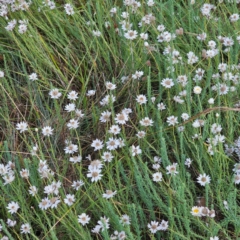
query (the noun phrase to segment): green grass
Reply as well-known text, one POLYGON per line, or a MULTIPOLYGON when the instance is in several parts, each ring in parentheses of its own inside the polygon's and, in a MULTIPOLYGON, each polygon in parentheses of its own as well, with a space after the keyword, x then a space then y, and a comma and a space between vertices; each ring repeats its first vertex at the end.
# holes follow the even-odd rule
POLYGON ((128 239, 208 239, 217 235, 221 239, 239 239, 240 231, 239 184, 234 183, 235 175, 233 168, 239 161, 238 147, 236 141, 239 136, 239 78, 240 20, 232 22, 228 19, 232 14, 239 13, 239 3, 215 3, 216 9, 212 9, 209 17, 203 16, 201 9, 205 1, 201 0, 192 5, 189 1, 155 0, 155 5, 151 7, 147 5, 147 1, 138 1, 142 4, 134 13, 131 6, 125 6, 122 1, 85 1, 75 0, 70 2, 74 8, 74 15, 66 15, 63 2, 57 1, 55 9, 43 5, 42 1, 36 0, 29 7, 27 11, 8 12, 8 20, 0 16, 0 71, 4 71, 4 77, 0 78, 0 191, 0 223, 2 227, 0 238, 6 236, 11 239, 110 239, 115 231, 124 231, 128 239), (76 119, 76 113, 65 111, 65 106, 71 102, 67 97, 71 90, 77 91, 76 109, 81 109, 84 115, 79 121, 78 128, 69 130, 67 124, 70 119, 76 119), (109 132, 109 128, 116 123, 115 117, 125 108, 132 108, 127 123, 119 126, 122 130, 117 136, 109 132), (90 160, 102 160, 102 177, 98 182, 92 182, 87 176, 90 160), (111 138, 121 138, 126 146, 111 151, 113 158, 111 162, 104 162, 101 156, 108 150, 106 143, 111 138), (132 24, 132 30, 138 31, 138 37, 131 41, 124 36, 125 32, 121 26, 123 20, 122 11, 129 14, 125 20, 132 24), (161 34, 157 27, 161 24, 165 26, 165 30, 174 35, 177 29, 183 28, 183 33, 170 41, 158 42, 157 37, 161 34), (18 32, 19 22, 11 32, 3 28, 13 19, 19 20, 28 19, 27 31, 22 34, 18 32), (215 211, 215 217, 204 216, 200 217, 191 215, 191 211, 194 206, 203 206, 215 211), (50 198, 58 196, 61 201, 56 208, 40 209, 39 204, 46 196, 50 198), (148 227, 150 221, 168 221, 168 229, 152 234, 148 227), (210 49, 207 43, 214 40, 219 53, 212 58, 202 58, 202 51, 210 49), (12 169, 15 180, 5 185, 6 173, 1 173, 1 169, 11 161, 14 165, 12 169), (39 173, 39 160, 46 160, 49 168, 54 174, 42 179, 39 173), (102 216, 109 218, 110 227, 96 234, 91 231, 99 222, 102 216), (43 190, 54 181, 61 181, 60 193, 47 195, 43 190), (65 154, 66 140, 71 141, 79 147, 75 154, 65 154), (224 73, 218 69, 220 63, 226 63, 227 67, 226 73, 232 73, 234 80, 224 80, 224 73), (198 176, 205 173, 211 177, 210 183, 202 187, 197 181, 198 176), (88 224, 83 227, 78 221, 78 216, 85 212, 91 218, 88 224), (150 24, 143 24, 139 28, 139 21, 148 14, 152 14, 155 18, 150 24), (100 139, 105 144, 101 150, 95 151, 91 145, 94 139, 100 139), (19 203, 20 208, 12 215, 7 208, 11 201, 19 203), (221 94, 212 87, 225 83, 229 90, 226 94, 221 94), (219 36, 233 38, 233 45, 228 48, 220 41, 219 36), (116 97, 116 101, 110 101, 106 106, 99 104, 108 93, 116 97), (101 123, 100 118, 103 111, 111 111, 110 122, 101 123), (16 123, 28 122, 28 130, 22 133, 16 129, 16 123), (219 135, 225 136, 224 142, 219 142, 210 150, 211 140, 219 135), (52 99, 48 93, 55 88, 59 89, 62 94, 59 99, 52 99), (187 53, 192 52, 199 58, 195 64, 188 64, 187 53), (164 78, 173 79, 174 86, 168 90, 161 83, 164 78), (140 120, 148 116, 153 122, 153 126, 141 127, 140 120), (54 130, 52 135, 48 137, 41 134, 44 126, 51 126, 54 130), (180 57, 176 63, 170 54, 164 54, 169 49, 178 51, 180 57), (195 82, 194 78, 199 67, 205 71, 202 80, 195 82), (70 207, 64 201, 67 194, 75 195, 75 201, 70 207), (160 170, 153 170, 154 156, 161 157, 160 170), (21 233, 21 225, 29 222, 31 229, 29 234, 21 233), (140 93, 147 97, 147 103, 141 105, 135 100, 140 93), (177 174, 168 174, 167 167, 177 162, 177 174), (113 198, 105 199, 102 195, 107 190, 117 191, 113 198), (142 153, 132 157, 131 146, 140 146, 142 153), (85 184, 75 191, 71 185, 80 178, 85 184), (130 217, 130 225, 125 225, 120 222, 120 217, 125 214, 130 217), (73 164, 68 158, 81 154, 82 158, 80 163, 73 164), (210 130, 214 123, 221 125, 222 131, 216 134, 210 130), (177 117, 178 123, 172 126, 166 122, 169 116, 177 117), (197 119, 204 120, 204 126, 195 129, 192 125, 197 119), (162 181, 158 182, 153 181, 154 172, 162 172, 162 181), (186 89, 185 96, 181 96, 182 104, 176 102, 173 98, 186 89), (22 178, 19 172, 23 169, 28 169, 30 173, 28 179, 22 178), (37 186, 38 192, 34 197, 29 194, 29 186, 37 186), (185 86, 179 83, 177 78, 183 74, 188 78, 185 86), (131 76, 137 71, 143 71, 143 75, 138 81, 131 76), (235 147, 232 155, 226 155, 226 145, 235 147), (118 87, 113 90, 106 89, 106 82, 111 82, 118 87), (204 32, 208 35, 204 41, 197 40, 197 36, 204 32), (193 93, 194 86, 201 86, 202 92, 198 95, 193 93), (35 71, 39 80, 31 81, 28 76, 35 71), (141 130, 146 132, 145 137, 140 139, 135 135, 141 130), (7 223, 7 219, 16 220, 16 225, 12 227, 7 223), (187 113, 190 118, 184 122, 181 118, 182 113, 187 113), (148 39, 144 40, 139 37, 140 33, 148 33, 148 39), (166 109, 161 111, 157 105, 162 102, 166 105, 166 109), (188 157, 193 162, 189 168, 184 163, 188 157), (32 149, 37 143, 38 149, 36 155, 31 154, 32 149), (99 30, 102 34, 98 37, 93 35, 93 30, 99 30), (95 96, 86 95, 89 90, 96 90, 95 96), (112 17, 110 11, 114 6, 118 9, 112 17), (207 103, 210 98, 214 98, 214 104, 207 103), (227 201, 229 209, 225 208, 223 201, 227 201), (144 42, 148 42, 152 49, 148 48, 144 42), (128 77, 126 81, 122 81, 122 77, 128 77), (184 127, 184 131, 179 131, 179 127, 184 127), (104 22, 110 22, 108 28, 104 22), (213 76, 219 72, 218 78, 213 76))

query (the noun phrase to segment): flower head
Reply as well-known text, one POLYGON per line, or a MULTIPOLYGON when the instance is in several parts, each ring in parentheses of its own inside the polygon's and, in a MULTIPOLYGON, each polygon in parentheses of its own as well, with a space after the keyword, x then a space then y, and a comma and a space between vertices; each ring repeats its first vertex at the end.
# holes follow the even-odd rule
POLYGON ((205 186, 205 185, 210 183, 211 178, 207 175, 204 173, 205 174, 200 174, 198 178, 197 177, 197 181, 201 186, 205 186))
POLYGON ((80 214, 82 215, 78 215, 78 222, 84 226, 89 223, 90 219, 90 217, 85 213, 80 214))
POLYGON ((12 214, 17 212, 20 207, 19 206, 17 202, 13 202, 13 201, 9 203, 7 207, 8 211, 12 214))
POLYGON ((20 131, 20 133, 21 133, 28 130, 28 123, 24 122, 21 122, 16 124, 16 129, 20 131))

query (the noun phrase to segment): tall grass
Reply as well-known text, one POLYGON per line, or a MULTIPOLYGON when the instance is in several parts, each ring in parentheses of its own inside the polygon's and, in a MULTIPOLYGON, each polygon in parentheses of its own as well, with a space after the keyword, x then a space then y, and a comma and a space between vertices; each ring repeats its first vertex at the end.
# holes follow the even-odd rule
POLYGON ((239 127, 239 62, 240 21, 231 21, 231 15, 239 13, 239 3, 226 1, 214 3, 207 17, 204 11, 206 1, 156 1, 152 7, 148 1, 140 1, 136 11, 125 1, 69 1, 75 12, 69 16, 64 8, 65 2, 57 1, 53 10, 38 0, 31 3, 28 10, 11 11, 9 4, 0 1, 0 7, 7 5, 9 9, 7 17, 0 17, 0 70, 5 74, 0 79, 0 187, 1 191, 0 204, 0 239, 11 239, 125 239, 157 239, 237 239, 240 235, 239 180, 239 127), (112 151, 113 158, 111 162, 103 161, 103 152, 109 152, 107 143, 111 137, 123 139, 124 146, 112 151), (117 115, 125 108, 131 108, 126 124, 120 125, 121 131, 117 136, 108 131, 115 124, 117 115), (93 182, 87 175, 91 163, 98 159, 103 164, 100 181, 93 182), (26 33, 18 33, 19 21, 12 31, 5 30, 9 20, 28 20, 26 33), (132 24, 131 29, 139 32, 135 40, 126 39, 127 29, 123 29, 123 12, 129 13, 125 21, 132 24), (45 197, 58 197, 60 201, 56 208, 40 209, 39 204, 45 197), (161 224, 162 220, 168 221, 168 227, 154 232, 148 226, 153 220, 161 224), (171 40, 158 41, 160 33, 159 27, 162 23, 170 34, 171 40), (74 102, 85 116, 77 118, 75 111, 67 112, 66 105, 74 102), (46 194, 46 187, 55 182, 62 182, 58 193, 46 194), (50 173, 47 178, 41 177, 40 160, 46 160, 50 173), (215 41, 217 54, 212 58, 203 51, 211 49, 208 44, 210 40, 215 41), (77 152, 69 154, 64 150, 68 140, 79 147, 77 152), (211 178, 210 182, 204 186, 199 185, 198 176, 205 173, 211 178), (78 217, 85 212, 90 218, 89 224, 81 225, 78 217), (97 139, 103 141, 104 147, 96 152, 91 144, 97 139), (52 99, 48 92, 58 88, 62 95, 59 99, 52 99), (68 129, 69 119, 78 119, 80 125, 75 129, 68 129), (28 131, 21 132, 16 129, 19 122, 28 122, 28 131), (9 202, 17 202, 20 208, 12 215, 9 209, 9 202), (111 113, 110 120, 105 123, 101 122, 101 115, 105 110, 111 113), (99 104, 107 94, 113 95, 117 101, 110 100, 106 105, 99 104), (153 125, 144 127, 139 122, 147 116, 153 121, 153 125), (189 64, 188 52, 193 52, 198 58, 197 63, 189 64), (163 87, 162 80, 171 78, 175 86, 169 88, 163 87), (53 127, 53 134, 45 137, 42 131, 45 126, 53 127), (76 101, 68 100, 68 93, 74 90, 79 94, 76 101), (141 105, 135 100, 140 93, 146 96, 147 102, 141 105), (118 191, 112 198, 106 199, 102 196, 107 190, 118 191), (81 180, 85 183, 77 191, 72 187, 73 181, 81 180), (123 214, 130 216, 130 224, 124 224, 120 221, 123 214), (71 206, 66 203, 67 193, 76 198, 71 206), (24 168, 31 172, 28 178, 21 177, 20 172, 24 168), (162 181, 154 181, 153 175, 156 171, 162 174, 162 181), (28 189, 34 185, 38 190, 37 195, 31 196, 28 189), (106 82, 115 83, 117 88, 113 90, 106 89, 106 82), (169 174, 168 167, 176 163, 176 174, 169 174), (178 122, 172 125, 167 122, 170 116, 177 117, 178 122), (81 161, 74 164, 69 158, 81 155, 81 161), (22 229, 25 222, 30 224, 30 231, 26 234, 22 229), (219 37, 232 39, 233 43, 230 47, 219 37), (205 71, 202 78, 195 79, 199 68, 205 71), (139 146, 141 153, 136 155, 132 153, 133 146, 139 146), (223 129, 214 133, 212 125, 217 123, 223 129), (109 219, 110 228, 99 219, 104 216, 109 219), (211 214, 200 214, 204 207, 215 212, 211 214), (147 14, 152 14, 151 24, 144 23, 147 14), (186 75, 187 85, 181 84, 178 78, 186 75), (226 83, 227 92, 223 93, 217 87, 226 83), (195 205, 200 212, 198 217, 193 215, 192 209, 195 205), (144 76, 134 79, 135 71, 142 71, 144 76), (194 86, 201 86, 201 94, 194 94, 194 86), (35 72, 39 80, 32 81, 28 76, 35 72), (142 139, 135 136, 141 130, 147 134, 142 139), (202 41, 196 37, 204 32, 208 36, 202 41), (11 183, 6 184, 6 176, 16 177, 11 183), (142 40, 139 33, 148 33, 148 39, 142 40), (175 95, 184 100, 182 104, 174 101, 175 95), (180 116, 186 112, 190 117, 184 121, 180 116), (102 227, 96 234, 92 230, 102 223, 102 227), (226 70, 220 71, 220 63, 226 63, 226 70), (96 90, 95 95, 87 96, 88 90, 96 90), (166 110, 159 110, 159 103, 165 104, 166 110), (186 165, 186 158, 192 159, 191 166, 186 165), (93 32, 99 30, 101 35, 96 37, 93 32), (11 227, 8 219, 17 222, 11 227), (33 148, 37 144, 38 149, 34 155, 33 148), (152 165, 160 163, 159 170, 152 165), (214 103, 208 103, 210 98, 214 98, 214 103), (116 13, 110 13, 115 6, 116 13), (193 127, 204 122, 201 127, 193 127))

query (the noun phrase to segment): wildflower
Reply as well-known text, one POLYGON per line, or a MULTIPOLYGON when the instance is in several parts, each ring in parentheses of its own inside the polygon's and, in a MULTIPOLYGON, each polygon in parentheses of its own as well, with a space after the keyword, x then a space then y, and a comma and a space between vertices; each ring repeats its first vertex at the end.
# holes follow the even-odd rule
POLYGON ((181 118, 185 121, 187 121, 189 119, 189 115, 186 113, 182 113, 181 118))
POLYGON ((82 110, 78 109, 76 109, 75 112, 78 119, 79 119, 84 117, 84 113, 83 115, 82 110))
POLYGON ((82 158, 79 154, 78 156, 76 156, 70 157, 69 161, 75 163, 73 164, 81 162, 82 158))
POLYGON ((64 7, 65 11, 67 15, 73 15, 74 13, 73 6, 70 4, 65 4, 64 7))
POLYGON ((52 99, 57 99, 61 97, 62 93, 61 92, 60 93, 58 89, 54 89, 50 91, 49 94, 52 99))
POLYGON ((211 97, 208 101, 208 102, 210 105, 214 104, 214 99, 212 98, 211 97))
POLYGON ((38 155, 37 154, 38 149, 38 145, 36 145, 38 144, 34 145, 31 151, 31 155, 34 156, 38 155))
POLYGON ((105 162, 111 162, 113 158, 113 156, 111 152, 104 152, 102 158, 105 162))
POLYGON ((15 226, 17 222, 13 220, 9 219, 7 219, 7 225, 10 227, 14 227, 15 226))
POLYGON ((128 30, 125 34, 124 32, 124 37, 127 39, 132 40, 136 39, 138 34, 136 30, 128 30))
POLYGON ((146 40, 148 39, 148 34, 146 33, 141 33, 140 35, 141 39, 146 40))
POLYGON ((93 141, 91 145, 93 148, 94 146, 94 151, 101 150, 102 149, 104 145, 103 146, 103 141, 99 140, 100 139, 97 139, 93 140, 93 141))
POLYGON ((197 119, 193 122, 192 126, 195 128, 200 128, 198 127, 204 126, 204 122, 205 124, 204 120, 197 119))
POLYGON ((93 168, 94 169, 89 169, 87 175, 88 178, 91 178, 91 182, 96 182, 101 179, 102 175, 101 173, 101 169, 93 168))
POLYGON ((92 31, 93 35, 93 36, 100 37, 101 36, 101 32, 98 30, 94 30, 92 31))
POLYGON ((139 138, 144 138, 146 134, 146 132, 144 131, 140 131, 135 135, 139 138))
POLYGON ((128 115, 126 113, 122 112, 120 113, 118 113, 115 118, 115 121, 119 124, 123 125, 124 123, 125 125, 128 120, 128 115))
POLYGON ((13 202, 13 201, 9 203, 7 207, 9 213, 10 212, 12 214, 17 212, 20 207, 19 206, 17 202, 13 202))
POLYGON ((196 179, 199 181, 197 181, 201 186, 205 186, 205 185, 210 183, 210 179, 211 180, 209 176, 204 173, 205 174, 200 174, 198 178, 196 179))
POLYGON ((120 240, 125 240, 127 237, 125 232, 123 231, 122 231, 118 233, 119 232, 115 231, 116 234, 114 235, 117 235, 117 239, 120 240))
POLYGON ((224 207, 225 209, 229 210, 228 202, 225 200, 223 201, 224 207))
POLYGON ((132 76, 133 79, 138 79, 139 80, 143 75, 144 74, 143 71, 136 71, 132 76))
POLYGON ((44 193, 49 194, 47 195, 52 194, 58 195, 59 193, 59 188, 61 187, 61 183, 60 181, 56 182, 54 180, 51 184, 44 187, 44 193))
POLYGON ((0 175, 4 176, 6 174, 10 171, 10 167, 6 165, 6 167, 4 164, 0 164, 0 175))
POLYGON ((132 109, 130 108, 124 108, 121 112, 128 115, 131 113, 132 113, 132 109))
POLYGON ((114 192, 111 190, 106 190, 106 194, 105 192, 102 196, 104 196, 102 197, 108 199, 114 197, 112 196, 116 195, 117 191, 114 191, 114 192))
POLYGON ((100 225, 96 225, 91 231, 93 233, 94 233, 98 234, 100 231, 102 227, 100 225))
POLYGON ((3 78, 4 76, 4 72, 0 70, 0 78, 3 78))
POLYGON ((12 19, 14 20, 9 21, 7 26, 4 28, 8 31, 12 31, 15 27, 17 23, 16 19, 12 19))
POLYGON ((202 88, 198 86, 195 86, 193 90, 194 93, 196 94, 200 94, 202 90, 202 88))
POLYGON ((198 61, 198 57, 192 52, 188 52, 190 53, 187 53, 188 59, 188 64, 192 65, 193 64, 197 62, 198 61))
POLYGON ((168 126, 172 126, 171 125, 173 126, 177 124, 178 124, 178 122, 177 117, 173 116, 169 116, 168 118, 167 116, 167 120, 168 126))
POLYGON ((91 97, 89 96, 94 96, 96 92, 95 90, 88 90, 88 93, 87 91, 86 96, 91 97))
POLYGON ((50 200, 50 206, 53 210, 53 208, 57 208, 58 205, 61 201, 58 196, 56 197, 52 197, 50 200))
POLYGON ((160 168, 160 164, 158 163, 154 163, 152 166, 152 167, 154 170, 158 170, 160 168))
POLYGON ((48 197, 47 197, 43 199, 42 199, 40 203, 39 202, 39 207, 41 210, 45 210, 49 208, 51 205, 51 203, 48 197))
POLYGON ((232 14, 229 18, 231 22, 235 22, 239 20, 239 14, 235 13, 236 14, 232 14))
POLYGON ((78 146, 74 144, 72 144, 71 142, 69 143, 68 144, 64 149, 65 153, 68 154, 73 154, 73 153, 78 151, 78 146))
POLYGON ((84 182, 81 180, 76 180, 78 181, 73 181, 73 184, 70 186, 72 186, 74 190, 79 190, 80 187, 84 185, 84 182))
POLYGON ((42 134, 45 136, 49 136, 53 134, 53 129, 49 126, 47 126, 42 129, 42 134))
POLYGON ((14 181, 15 177, 14 173, 12 172, 10 172, 8 173, 3 176, 3 180, 5 181, 4 184, 5 185, 10 183, 14 181))
POLYGON ((210 210, 208 216, 212 218, 214 218, 216 216, 215 211, 216 210, 210 210))
POLYGON ((168 221, 162 220, 159 226, 159 230, 166 231, 168 228, 168 221))
POLYGON ((20 172, 21 177, 27 179, 28 179, 28 178, 30 174, 28 169, 22 169, 20 172))
POLYGON ((21 122, 16 124, 16 129, 20 131, 20 133, 21 133, 28 130, 28 123, 24 122, 21 122))
POLYGON ((109 133, 111 133, 115 135, 119 134, 121 130, 119 126, 117 125, 112 125, 110 128, 109 133))
POLYGON ((127 215, 125 214, 121 216, 120 221, 123 225, 130 225, 130 217, 127 215))
POLYGON ((168 171, 167 174, 171 174, 174 175, 178 173, 177 170, 178 169, 176 169, 178 164, 177 163, 173 163, 173 164, 166 167, 167 171, 168 171))
POLYGON ((192 207, 191 213, 193 216, 197 216, 200 217, 201 215, 201 207, 193 206, 195 207, 192 207))
POLYGON ((148 126, 152 126, 153 124, 153 120, 149 119, 151 118, 145 117, 144 119, 140 120, 140 125, 143 126, 147 127, 148 126))
POLYGON ((240 174, 236 174, 235 176, 234 174, 234 182, 235 184, 239 184, 240 182, 240 174))
POLYGON ((142 151, 139 146, 136 146, 136 148, 133 144, 131 147, 131 152, 133 157, 134 156, 138 155, 142 153, 142 151))
POLYGON ((107 89, 109 90, 113 90, 116 89, 116 84, 114 84, 110 82, 106 82, 106 84, 105 84, 107 89))
POLYGON ((92 161, 88 167, 89 170, 97 169, 101 169, 103 166, 102 162, 99 160, 95 160, 93 161, 92 161))
POLYGON ((162 181, 162 173, 161 172, 157 172, 153 174, 153 181, 157 182, 162 181))
POLYGON ((18 27, 18 32, 21 34, 25 33, 27 30, 27 23, 29 23, 25 20, 21 21, 20 19, 19 23, 20 21, 20 25, 18 27))
POLYGON ((154 0, 148 0, 147 3, 148 6, 150 7, 154 6, 155 3, 154 0))
POLYGON ((161 85, 164 86, 164 87, 170 89, 173 85, 174 87, 174 83, 173 80, 169 78, 166 78, 162 80, 161 85))
POLYGON ((102 231, 108 229, 110 227, 109 222, 109 218, 107 218, 104 216, 105 217, 101 217, 99 221, 97 222, 102 229, 102 231))
POLYGON ((78 222, 84 226, 89 223, 90 219, 90 217, 85 213, 80 214, 82 215, 78 215, 78 222))
POLYGON ((214 237, 210 237, 210 240, 219 240, 219 237, 215 236, 214 237))
POLYGON ((66 111, 69 112, 75 111, 76 105, 74 103, 70 103, 66 105, 65 108, 66 111))
POLYGON ((114 103, 116 101, 116 97, 113 95, 107 95, 100 101, 100 105, 104 106, 110 103, 114 103))
POLYGON ((38 80, 38 77, 36 73, 33 73, 29 75, 29 79, 32 81, 38 80))
POLYGON ((24 223, 26 224, 22 224, 20 230, 20 232, 25 234, 30 233, 31 228, 29 223, 24 223))
POLYGON ((208 47, 212 48, 210 49, 215 49, 216 45, 216 42, 212 40, 208 42, 208 47))
POLYGON ((180 104, 183 104, 184 102, 184 100, 179 97, 181 96, 174 96, 173 99, 174 101, 180 104))
POLYGON ((149 228, 150 232, 154 234, 155 233, 159 230, 159 222, 155 221, 150 221, 152 222, 148 224, 147 227, 149 228))
POLYGON ((214 134, 220 133, 222 129, 221 125, 216 123, 215 123, 213 124, 212 124, 211 128, 211 132, 214 134))
POLYGON ((160 110, 161 111, 166 109, 166 105, 165 104, 161 102, 162 103, 157 104, 158 110, 160 110))
POLYGON ((113 138, 109 138, 109 139, 106 143, 108 151, 109 150, 114 150, 118 148, 119 144, 119 143, 118 139, 113 138))
POLYGON ((28 191, 30 195, 35 196, 37 194, 38 190, 36 187, 37 186, 30 186, 28 191))
POLYGON ((234 173, 235 172, 236 174, 240 174, 240 163, 236 163, 235 165, 234 163, 234 168, 232 169, 234 173))
POLYGON ((107 111, 105 111, 101 113, 100 122, 106 122, 110 121, 111 112, 107 111))
POLYGON ((79 121, 74 119, 72 119, 67 123, 67 127, 70 129, 77 129, 79 126, 79 121))
POLYGON ((147 103, 147 99, 145 95, 138 95, 136 99, 136 100, 140 105, 145 104, 147 103))
POLYGON ((75 91, 70 91, 72 92, 68 93, 67 97, 70 101, 71 100, 75 101, 78 97, 77 95, 79 94, 75 91))
POLYGON ((188 166, 188 169, 191 165, 192 161, 190 158, 188 158, 186 159, 184 164, 187 166, 188 166))
POLYGON ((75 196, 71 194, 67 194, 65 199, 64 200, 65 203, 69 206, 71 206, 75 201, 75 196))

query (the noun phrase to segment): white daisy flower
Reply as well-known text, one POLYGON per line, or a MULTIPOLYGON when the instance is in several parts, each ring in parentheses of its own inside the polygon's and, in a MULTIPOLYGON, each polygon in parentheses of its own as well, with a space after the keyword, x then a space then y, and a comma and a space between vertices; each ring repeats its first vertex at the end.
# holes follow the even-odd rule
POLYGON ((111 190, 106 190, 106 194, 105 192, 102 196, 104 196, 102 197, 108 199, 114 197, 112 196, 116 195, 117 191, 114 191, 114 192, 111 190))
POLYGON ((78 93, 76 91, 72 91, 68 93, 67 97, 70 101, 71 100, 75 101, 78 97, 78 93))
POLYGON ((76 105, 74 103, 70 103, 66 105, 65 108, 66 111, 69 112, 75 111, 76 105))
POLYGON ((197 177, 197 181, 201 186, 205 186, 205 185, 210 183, 211 179, 209 176, 204 173, 205 174, 200 174, 198 178, 197 177))
POLYGON ((52 99, 57 99, 61 97, 62 94, 58 89, 54 89, 50 91, 49 94, 52 99))
POLYGON ((38 77, 36 73, 33 73, 29 75, 29 79, 32 81, 38 80, 38 77))
POLYGON ((31 228, 29 223, 24 223, 26 224, 22 224, 20 228, 20 232, 24 234, 30 233, 31 228))
POLYGON ((153 177, 153 181, 157 182, 162 181, 162 173, 161 172, 157 172, 152 175, 153 177))
POLYGON ((97 139, 93 140, 93 141, 91 145, 93 148, 94 146, 94 151, 101 150, 102 149, 104 145, 103 146, 103 141, 99 140, 100 139, 97 139))
POLYGON ((45 126, 47 127, 43 127, 42 132, 43 135, 45 136, 49 136, 53 134, 53 129, 49 126, 45 126))
POLYGON ((69 206, 73 205, 73 204, 75 201, 76 200, 74 195, 72 194, 67 194, 64 200, 65 203, 69 206))
POLYGON ((78 215, 78 222, 84 226, 89 223, 89 222, 91 218, 85 213, 80 214, 82 215, 78 215))
POLYGON ((17 202, 13 202, 13 201, 9 203, 7 207, 8 211, 8 212, 12 214, 17 212, 20 207, 19 206, 17 202))
POLYGON ((16 129, 20 131, 20 133, 21 133, 28 130, 28 123, 26 122, 21 122, 16 124, 16 129))

